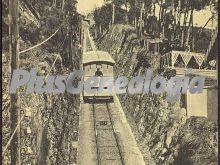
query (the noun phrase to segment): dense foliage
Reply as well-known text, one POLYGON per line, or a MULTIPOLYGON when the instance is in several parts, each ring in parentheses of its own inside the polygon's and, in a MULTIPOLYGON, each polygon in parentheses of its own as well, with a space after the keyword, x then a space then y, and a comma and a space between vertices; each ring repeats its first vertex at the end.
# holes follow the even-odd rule
POLYGON ((195 11, 199 11, 208 7, 213 6, 213 15, 209 21, 214 17, 216 17, 217 10, 216 1, 214 0, 171 0, 173 1, 165 0, 157 0, 153 1, 145 0, 115 0, 111 1, 107 1, 110 2, 99 8, 95 9, 94 14, 94 18, 96 25, 96 29, 100 35, 105 31, 109 29, 111 23, 114 16, 115 24, 127 24, 135 26, 140 35, 155 37, 159 37, 164 36, 171 43, 176 43, 178 42, 180 47, 184 50, 189 48, 193 51, 198 51, 198 46, 195 41, 198 41, 198 37, 203 41, 201 33, 205 33, 202 28, 198 33, 194 33, 198 30, 194 26, 194 19, 193 19, 195 11), (156 7, 159 8, 159 15, 156 15, 155 11, 156 7), (115 13, 113 17, 113 5, 115 5, 115 13))
MULTIPOLYGON (((187 118, 187 112, 180 99, 176 103, 170 104, 165 100, 166 94, 160 94, 156 95, 151 93, 138 95, 127 94, 119 95, 119 97, 123 108, 128 117, 131 121, 131 126, 133 127, 133 131, 137 134, 136 138, 145 160, 149 164, 157 164, 159 165, 164 164, 175 165, 198 164, 217 164, 217 156, 218 150, 217 137, 218 131, 217 123, 210 121, 204 117, 193 117, 187 118)), ((114 25, 104 37, 97 40, 97 46, 102 50, 110 52, 116 62, 115 71, 116 77, 121 76, 132 77, 145 75, 146 69, 150 67, 153 71, 153 76, 158 75, 158 68, 160 67, 158 55, 148 51, 142 47, 135 28, 129 25, 114 25)), ((174 76, 175 73, 168 73, 169 74, 163 76, 174 76)))
MULTIPOLYGON (((65 64, 65 61, 70 61, 74 64, 72 68, 79 68, 80 52, 77 41, 79 42, 80 38, 79 29, 81 16, 76 11, 75 4, 76 0, 70 0, 64 4, 53 3, 56 1, 34 0, 20 0, 19 9, 19 33, 20 39, 19 41, 20 51, 25 50, 44 41, 54 33, 58 28, 59 30, 52 38, 42 45, 35 48, 25 53, 19 54, 19 68, 29 70, 36 67, 39 75, 44 76, 51 74, 63 75, 68 74, 69 66, 65 64), (68 57, 68 46, 70 42, 68 35, 70 25, 73 27, 71 32, 72 36, 73 60, 68 57)), ((77 140, 79 96, 72 97, 66 94, 62 94, 57 96, 53 95, 49 95, 25 94, 25 88, 19 89, 19 99, 18 104, 21 111, 21 116, 26 115, 27 109, 31 112, 30 116, 25 116, 21 121, 20 137, 21 142, 19 146, 21 150, 21 164, 72 164, 76 163, 77 148, 74 144, 77 140)), ((4 150, 14 130, 10 129, 10 103, 9 90, 10 74, 9 69, 10 62, 9 53, 8 10, 8 1, 3 0, 3 15, 2 19, 3 23, 3 61, 2 59, 3 67, 3 111, 2 109, 3 131, 4 135, 3 140, 3 150, 4 150)), ((4 153, 2 164, 11 164, 10 145, 4 153)))

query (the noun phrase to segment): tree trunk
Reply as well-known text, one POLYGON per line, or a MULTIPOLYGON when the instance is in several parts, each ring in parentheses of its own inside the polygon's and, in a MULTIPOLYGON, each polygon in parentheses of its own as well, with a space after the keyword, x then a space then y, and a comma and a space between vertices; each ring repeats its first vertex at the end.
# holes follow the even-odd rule
POLYGON ((182 14, 178 13, 177 17, 176 30, 175 28, 176 37, 180 39, 181 37, 180 33, 181 31, 180 32, 181 28, 180 23, 181 15, 182 14))
POLYGON ((133 14, 133 18, 132 16, 133 19, 132 20, 134 24, 135 29, 136 27, 136 0, 134 0, 134 5, 133 3, 134 7, 132 5, 130 6, 134 8, 132 10, 133 14))
POLYGON ((176 21, 177 15, 177 8, 175 8, 174 11, 174 26, 176 26, 176 22, 178 21, 176 21))
POLYGON ((140 34, 141 39, 142 37, 143 23, 143 17, 144 5, 146 4, 142 3, 142 5, 140 13, 140 22, 139 20, 140 24, 139 22, 140 26, 140 33, 139 31, 140 34))
POLYGON ((174 32, 173 36, 174 34, 174 40, 177 36, 176 32, 177 26, 177 17, 178 13, 177 12, 177 8, 175 8, 174 11, 174 32))
POLYGON ((134 25, 136 29, 137 27, 137 20, 136 15, 134 19, 134 25))
POLYGON ((187 33, 186 40, 186 45, 189 45, 190 36, 191 30, 191 26, 193 18, 193 11, 195 10, 191 9, 190 20, 189 21, 187 33))
POLYGON ((56 0, 53 0, 53 6, 56 7, 56 0))
POLYGON ((162 4, 160 5, 159 14, 159 22, 161 26, 161 16, 162 8, 162 4))
MULTIPOLYGON (((11 79, 13 71, 19 68, 19 19, 19 0, 9 0, 9 49, 11 61, 10 67, 11 79)), ((11 136, 15 130, 16 127, 20 120, 20 110, 18 100, 18 92, 14 94, 10 94, 10 122, 11 136)), ((19 127, 14 136, 12 141, 11 142, 10 151, 11 149, 11 164, 14 165, 19 165, 21 164, 20 157, 20 127, 19 127)))
POLYGON ((112 4, 112 24, 116 23, 115 22, 115 4, 112 4))
POLYGON ((164 7, 163 6, 161 10, 162 10, 161 12, 161 16, 160 21, 163 22, 164 14, 164 7))
POLYGON ((99 27, 99 31, 101 35, 102 33, 102 27, 100 23, 99 27))
POLYGON ((134 25, 136 29, 137 27, 137 23, 136 10, 136 0, 134 0, 134 25))
POLYGON ((128 23, 128 6, 126 1, 125 4, 126 10, 125 21, 127 25, 128 23))
POLYGON ((182 31, 181 36, 181 47, 184 47, 184 28, 181 28, 182 31))
POLYGON ((73 63, 72 52, 72 37, 73 33, 72 24, 72 12, 70 12, 69 17, 69 66, 72 71, 73 67, 73 63))
POLYGON ((97 27, 95 27, 95 38, 97 38, 97 27))
POLYGON ((162 20, 164 23, 164 17, 165 19, 164 15, 165 16, 167 12, 167 6, 163 11, 162 20))
POLYGON ((192 51, 194 51, 195 44, 194 40, 195 42, 194 33, 194 20, 192 15, 191 31, 192 31, 191 39, 192 37, 192 51))
POLYGON ((185 47, 185 36, 186 28, 186 24, 188 17, 188 11, 189 13, 188 9, 186 9, 184 15, 183 29, 181 30, 183 30, 182 33, 182 47, 185 47))
POLYGON ((156 4, 154 2, 154 8, 153 13, 154 11, 154 17, 156 14, 156 4))
POLYGON ((62 12, 64 10, 65 2, 65 0, 62 0, 62 12))

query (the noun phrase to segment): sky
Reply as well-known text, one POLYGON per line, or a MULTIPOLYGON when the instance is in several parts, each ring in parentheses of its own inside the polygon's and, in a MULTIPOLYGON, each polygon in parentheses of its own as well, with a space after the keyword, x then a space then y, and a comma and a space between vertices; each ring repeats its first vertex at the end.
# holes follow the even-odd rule
POLYGON ((104 1, 105 0, 78 0, 78 3, 77 8, 78 12, 83 14, 86 13, 91 12, 96 6, 99 7, 103 5, 104 1))
MULTIPOLYGON (((210 7, 206 7, 205 9, 198 11, 194 11, 194 18, 193 16, 194 22, 194 26, 199 27, 203 27, 207 21, 212 15, 212 13, 210 9, 210 7)), ((156 16, 159 16, 159 7, 160 6, 156 5, 156 16)), ((210 21, 206 27, 210 27, 212 26, 212 21, 210 21)), ((214 24, 215 27, 217 25, 217 21, 215 21, 213 22, 214 24)), ((181 23, 183 23, 183 14, 182 16, 181 23)))
MULTIPOLYGON (((77 8, 78 12, 82 14, 86 14, 94 10, 96 8, 94 7, 99 7, 103 5, 104 4, 104 0, 78 0, 77 8)), ((209 18, 210 16, 211 18, 211 12, 209 8, 205 9, 207 10, 202 10, 198 12, 195 12, 194 15, 194 25, 197 26, 203 26, 209 18)), ((157 6, 156 12, 160 13, 159 12, 159 7, 157 6)), ((209 25, 208 23, 208 26, 211 26, 211 20, 209 25)), ((215 23, 217 23, 216 21, 215 23)))

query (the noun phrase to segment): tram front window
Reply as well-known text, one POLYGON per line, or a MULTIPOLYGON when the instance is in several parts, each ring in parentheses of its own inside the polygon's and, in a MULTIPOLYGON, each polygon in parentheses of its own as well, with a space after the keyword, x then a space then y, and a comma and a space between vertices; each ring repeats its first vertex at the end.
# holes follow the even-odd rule
POLYGON ((102 77, 103 75, 102 70, 101 72, 100 68, 97 68, 97 72, 96 70, 95 75, 97 77, 102 77))

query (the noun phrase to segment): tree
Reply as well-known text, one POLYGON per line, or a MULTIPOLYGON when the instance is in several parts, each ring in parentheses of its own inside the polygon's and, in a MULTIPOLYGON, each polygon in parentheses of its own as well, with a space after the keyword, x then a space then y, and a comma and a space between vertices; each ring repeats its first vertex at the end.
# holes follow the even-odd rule
POLYGON ((205 6, 210 5, 211 0, 183 0, 185 1, 180 1, 181 12, 182 11, 184 11, 184 20, 183 24, 184 28, 183 27, 182 46, 185 47, 187 45, 189 45, 190 36, 192 37, 194 36, 189 34, 193 34, 193 15, 195 10, 197 10, 197 11, 205 8, 205 6), (187 27, 187 23, 188 15, 190 19, 189 20, 188 26, 187 27))
POLYGON ((100 32, 98 33, 102 33, 103 28, 104 29, 108 29, 109 28, 109 24, 112 20, 112 6, 111 4, 107 4, 103 6, 103 7, 95 9, 94 13, 93 11, 94 16, 94 20, 96 25, 96 28, 100 30, 97 30, 100 32))

